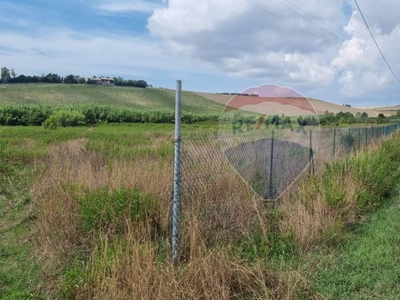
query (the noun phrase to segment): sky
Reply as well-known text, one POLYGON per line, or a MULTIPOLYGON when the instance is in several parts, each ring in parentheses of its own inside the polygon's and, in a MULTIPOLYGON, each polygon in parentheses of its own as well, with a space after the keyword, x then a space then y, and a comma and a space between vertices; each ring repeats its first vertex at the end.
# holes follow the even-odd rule
MULTIPOLYGON (((142 79, 156 87, 174 88, 176 79, 181 79, 184 90, 211 92, 240 92, 254 86, 272 84, 292 88, 306 97, 322 99, 333 103, 364 107, 400 105, 400 84, 389 70, 374 43, 355 5, 353 0, 308 0, 89 0, 0 0, 0 67, 14 68, 18 74, 35 75, 54 73, 64 76, 71 74, 83 76, 120 76, 126 79, 142 79)), ((372 32, 394 73, 400 78, 400 3, 396 0, 357 0, 372 32)))

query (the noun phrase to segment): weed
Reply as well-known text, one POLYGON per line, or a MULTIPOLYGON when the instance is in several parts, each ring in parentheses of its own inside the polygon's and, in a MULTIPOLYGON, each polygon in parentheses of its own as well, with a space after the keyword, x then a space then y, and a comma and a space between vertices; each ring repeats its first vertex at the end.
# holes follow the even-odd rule
MULTIPOLYGON (((87 191, 84 197, 77 200, 80 205, 80 213, 83 227, 86 232, 97 230, 104 230, 111 227, 116 228, 117 231, 121 231, 121 226, 120 222, 128 217, 133 223, 142 222, 146 222, 149 218, 155 218, 158 216, 159 202, 155 197, 149 194, 142 194, 138 188, 128 189, 122 186, 117 190, 112 190, 108 185, 98 190, 87 191)), ((159 220, 155 219, 152 221, 159 223, 159 220)))

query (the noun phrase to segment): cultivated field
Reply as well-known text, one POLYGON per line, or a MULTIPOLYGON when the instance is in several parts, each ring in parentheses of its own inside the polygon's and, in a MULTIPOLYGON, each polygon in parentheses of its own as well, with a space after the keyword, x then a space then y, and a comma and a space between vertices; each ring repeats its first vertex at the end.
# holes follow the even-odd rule
MULTIPOLYGON (((91 105, 104 106, 110 106, 133 109, 140 111, 174 111, 175 91, 166 89, 150 88, 144 89, 140 88, 109 86, 79 85, 55 84, 15 84, 13 85, 0 85, 0 106, 9 105, 32 105, 34 104, 56 106, 91 105)), ((275 102, 269 101, 267 105, 264 109, 271 115, 275 115, 296 116, 309 114, 309 112, 300 110, 302 101, 307 107, 309 101, 317 114, 323 114, 327 111, 334 113, 342 112, 350 112, 355 115, 358 112, 367 112, 370 117, 377 117, 380 112, 388 116, 396 114, 396 107, 392 107, 371 109, 347 107, 315 99, 299 100, 296 106, 288 105, 295 100, 286 99, 279 99, 275 102), (283 100, 286 105, 279 105, 283 100)), ((219 114, 222 112, 225 106, 232 98, 232 96, 219 94, 203 93, 199 93, 184 91, 182 95, 182 107, 183 111, 194 113, 219 114)), ((246 110, 253 111, 252 106, 246 110)), ((256 111, 259 112, 259 106, 256 111)))
MULTIPOLYGON (((303 106, 305 107, 311 104, 317 114, 323 114, 327 111, 333 113, 337 113, 341 111, 345 112, 349 112, 355 115, 358 112, 366 112, 371 117, 377 117, 379 113, 383 113, 386 116, 394 115, 396 112, 393 107, 387 108, 382 108, 370 109, 350 107, 343 106, 328 102, 310 98, 298 98, 297 100, 299 103, 295 106, 287 105, 287 104, 297 99, 290 98, 274 98, 274 100, 266 96, 265 100, 269 104, 263 109, 271 115, 279 114, 278 115, 283 114, 287 116, 292 116, 305 115, 310 114, 306 111, 299 109, 303 106), (285 105, 280 105, 277 103, 285 103, 285 105)), ((225 105, 229 103, 234 96, 220 94, 202 93, 197 93, 201 96, 225 105)), ((251 106, 248 110, 252 111, 251 106)), ((257 112, 259 111, 259 107, 257 107, 257 112)))
MULTIPOLYGON (((112 86, 101 86, 82 84, 71 85, 65 84, 15 84, 13 85, 0 85, 0 106, 9 105, 37 105, 62 106, 85 105, 110 106, 146 111, 174 111, 175 105, 175 91, 166 89, 140 88, 112 86)), ((223 108, 221 104, 203 97, 195 93, 189 92, 183 92, 182 96, 184 100, 182 106, 182 110, 193 113, 208 113, 213 114, 222 112, 223 108)))

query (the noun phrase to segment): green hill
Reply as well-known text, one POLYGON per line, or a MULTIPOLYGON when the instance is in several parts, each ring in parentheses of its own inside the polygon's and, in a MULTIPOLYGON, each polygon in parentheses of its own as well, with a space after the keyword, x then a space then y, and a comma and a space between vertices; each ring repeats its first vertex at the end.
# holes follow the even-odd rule
MULTIPOLYGON (((37 105, 60 106, 85 105, 110 106, 133 109, 143 111, 155 110, 160 111, 174 111, 175 99, 175 91, 166 89, 125 87, 78 84, 8 84, 0 85, 0 106, 17 105, 15 106, 37 105)), ((182 94, 182 107, 183 111, 187 112, 207 114, 219 114, 223 109, 224 105, 208 99, 195 93, 183 91, 182 94)))

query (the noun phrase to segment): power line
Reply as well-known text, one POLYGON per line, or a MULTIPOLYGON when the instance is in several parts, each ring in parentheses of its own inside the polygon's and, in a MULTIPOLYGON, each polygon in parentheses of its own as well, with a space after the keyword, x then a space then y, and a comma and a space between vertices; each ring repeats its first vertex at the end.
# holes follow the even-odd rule
POLYGON ((354 0, 355 3, 361 15, 363 20, 373 40, 381 55, 387 66, 393 75, 397 80, 400 84, 400 80, 399 79, 393 71, 389 64, 388 63, 377 42, 376 41, 371 30, 357 2, 357 0, 354 0))
MULTIPOLYGON (((311 19, 308 18, 294 9, 290 7, 284 3, 279 0, 276 0, 278 3, 295 13, 303 18, 307 20, 311 23, 321 28, 329 33, 334 36, 340 39, 344 39, 341 37, 340 37, 335 33, 323 27, 315 22, 311 19)), ((327 24, 325 24, 309 14, 303 10, 299 8, 297 9, 299 9, 310 16, 318 21, 323 24, 325 25, 327 24)), ((296 5, 295 5, 289 1, 286 1, 289 3, 297 7, 296 5)))
MULTIPOLYGON (((265 8, 255 3, 250 0, 245 0, 245 1, 258 8, 278 19, 308 34, 318 39, 319 40, 324 41, 331 45, 335 46, 337 45, 308 31, 296 25, 271 12, 265 8)), ((353 52, 347 51, 365 60, 367 60, 373 63, 381 65, 385 65, 384 64, 379 62, 368 59, 365 57, 361 55, 357 54, 353 52)), ((372 56, 376 58, 380 58, 379 57, 369 54, 372 56)), ((281 1, 277 0, 275 0, 279 2, 281 1)))
MULTIPOLYGON (((312 15, 295 4, 288 0, 282 0, 290 4, 295 7, 302 12, 310 17, 311 17, 311 19, 300 13, 297 10, 290 7, 284 3, 280 0, 276 0, 278 3, 287 8, 296 14, 307 20, 311 23, 319 27, 332 35, 337 38, 343 41, 349 40, 347 39, 349 38, 332 27, 326 24, 320 20, 316 17, 312 15), (314 19, 315 21, 311 20, 314 19), (314 22, 317 21, 318 23, 314 22), (323 26, 319 25, 322 24, 323 26)), ((373 54, 364 53, 376 58, 380 58, 379 53, 378 56, 377 56, 373 54)), ((400 60, 389 57, 387 58, 390 59, 394 61, 400 62, 400 60)), ((370 48, 367 48, 374 52, 378 52, 377 51, 370 48)))
POLYGON ((245 1, 262 10, 266 12, 276 18, 277 18, 286 23, 297 28, 302 31, 320 40, 325 40, 321 38, 306 30, 284 19, 273 13, 269 11, 263 7, 249 0, 245 0, 245 1))
MULTIPOLYGON (((293 6, 297 8, 299 10, 312 18, 317 21, 321 24, 327 27, 332 30, 332 31, 337 33, 343 37, 338 37, 343 40, 347 39, 347 37, 343 34, 338 31, 334 28, 323 22, 316 17, 312 15, 298 6, 292 2, 288 0, 284 0, 284 1, 289 3, 293 6)), ((277 1, 283 4, 281 1, 282 0, 275 0, 277 1)), ((328 32, 332 32, 326 29, 324 30, 327 30, 328 32)), ((333 35, 337 36, 336 34, 333 35)), ((286 4, 285 6, 287 7, 286 4)))

